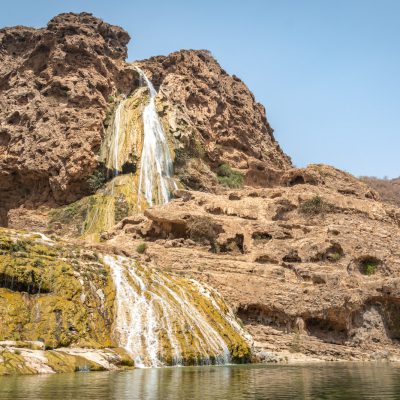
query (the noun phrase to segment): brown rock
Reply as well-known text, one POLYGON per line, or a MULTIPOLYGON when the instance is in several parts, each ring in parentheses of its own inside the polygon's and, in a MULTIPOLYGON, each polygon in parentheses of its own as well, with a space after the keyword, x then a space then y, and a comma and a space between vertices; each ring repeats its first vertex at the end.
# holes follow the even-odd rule
POLYGON ((147 252, 159 267, 204 281, 219 290, 235 309, 254 337, 259 350, 293 353, 298 352, 321 359, 374 359, 379 352, 389 351, 392 358, 399 358, 400 318, 399 278, 400 274, 400 225, 393 207, 365 195, 371 190, 350 175, 326 166, 313 166, 307 169, 290 171, 284 180, 294 176, 315 177, 313 184, 305 183, 276 188, 248 189, 218 195, 191 191, 186 195, 181 190, 179 198, 164 206, 147 210, 145 214, 148 220, 142 223, 147 229, 135 228, 143 235, 139 240, 120 230, 109 243, 132 248, 140 241, 149 240, 147 252), (203 219, 210 226, 218 226, 214 239, 210 240, 209 231, 203 230, 208 240, 203 242, 196 237, 196 246, 171 247, 156 239, 166 239, 170 242, 190 238, 190 221, 194 218, 203 219), (317 197, 328 207, 320 208, 314 213, 304 213, 301 203, 317 197), (283 204, 292 205, 279 214, 283 204))
MULTIPOLYGON (((171 136, 176 138, 175 148, 188 148, 187 152, 205 152, 203 157, 212 170, 222 163, 226 163, 244 173, 247 185, 258 186, 269 186, 277 182, 281 174, 291 166, 290 160, 281 150, 273 135, 273 131, 266 118, 264 107, 256 101, 253 95, 247 87, 238 77, 227 74, 208 51, 182 50, 166 56, 158 56, 137 63, 150 77, 153 83, 159 90, 159 105, 161 113, 165 115, 171 136)), ((195 183, 192 187, 198 189, 208 184, 195 183)))
POLYGON ((86 180, 96 166, 96 154, 102 139, 103 122, 110 97, 118 92, 129 92, 133 74, 124 63, 129 35, 121 28, 107 24, 87 13, 75 14, 62 14, 52 19, 46 28, 36 29, 19 26, 0 30, 0 207, 0 223, 5 224, 7 209, 23 203, 29 208, 54 200, 61 203, 70 202, 80 197, 87 191, 86 180))

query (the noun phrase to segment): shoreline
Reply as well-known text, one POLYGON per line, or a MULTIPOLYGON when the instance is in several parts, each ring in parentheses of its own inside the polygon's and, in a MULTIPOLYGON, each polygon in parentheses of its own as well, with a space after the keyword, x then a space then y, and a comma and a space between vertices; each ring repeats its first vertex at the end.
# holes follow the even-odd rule
MULTIPOLYGON (((1 343, 0 360, 0 376, 42 375, 81 372, 114 372, 137 369, 155 369, 153 368, 136 368, 133 361, 125 350, 121 348, 92 349, 88 348, 61 348, 50 350, 40 348, 41 342, 25 342, 26 347, 22 347, 17 343, 1 343)), ((384 358, 344 359, 343 358, 327 359, 302 353, 292 353, 288 351, 275 352, 271 351, 256 351, 253 355, 253 362, 245 363, 235 363, 220 365, 207 365, 167 366, 156 368, 172 368, 244 366, 289 366, 322 364, 327 365, 340 363, 345 364, 377 364, 381 363, 390 364, 400 364, 400 357, 384 358)))

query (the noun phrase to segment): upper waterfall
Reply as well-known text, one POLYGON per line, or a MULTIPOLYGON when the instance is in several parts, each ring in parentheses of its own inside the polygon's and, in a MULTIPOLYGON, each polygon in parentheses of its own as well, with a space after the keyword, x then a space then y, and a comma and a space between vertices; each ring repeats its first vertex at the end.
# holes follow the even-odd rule
POLYGON ((99 155, 99 160, 105 171, 106 178, 112 180, 105 183, 90 199, 84 223, 81 232, 87 238, 98 241, 101 233, 109 229, 122 219, 154 204, 166 204, 171 198, 171 192, 178 187, 173 177, 173 165, 167 139, 159 116, 156 109, 156 90, 142 70, 136 67, 142 84, 127 97, 123 96, 110 103, 108 115, 105 121, 105 133, 99 155))
POLYGON ((120 167, 119 161, 120 147, 120 133, 122 125, 123 125, 122 120, 122 111, 124 106, 125 100, 122 100, 118 105, 116 109, 113 124, 113 132, 114 130, 113 140, 111 143, 111 147, 109 152, 113 168, 114 175, 118 175, 120 167))
POLYGON ((140 173, 138 195, 138 202, 143 194, 149 206, 156 204, 166 204, 170 199, 171 195, 170 193, 171 189, 176 189, 176 184, 173 178, 173 166, 167 140, 159 117, 157 113, 155 100, 157 93, 151 82, 140 68, 136 66, 136 69, 139 73, 141 78, 148 88, 150 98, 148 103, 144 108, 142 116, 143 120, 144 138, 140 166, 140 173))

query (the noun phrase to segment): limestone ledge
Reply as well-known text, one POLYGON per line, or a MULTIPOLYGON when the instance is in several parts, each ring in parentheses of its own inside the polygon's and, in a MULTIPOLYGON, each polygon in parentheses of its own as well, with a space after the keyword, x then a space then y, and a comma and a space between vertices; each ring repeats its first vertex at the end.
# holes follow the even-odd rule
POLYGON ((134 364, 124 349, 120 348, 107 348, 101 349, 79 348, 61 348, 53 350, 45 350, 43 343, 35 341, 27 341, 23 342, 11 341, 4 341, 0 343, 0 375, 31 374, 43 374, 69 372, 81 372, 94 371, 117 370, 133 368, 134 364))

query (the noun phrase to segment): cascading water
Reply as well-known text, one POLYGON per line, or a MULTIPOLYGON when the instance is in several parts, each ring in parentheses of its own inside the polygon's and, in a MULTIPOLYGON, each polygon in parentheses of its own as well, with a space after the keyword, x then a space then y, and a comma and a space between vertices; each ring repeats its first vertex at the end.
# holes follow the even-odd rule
POLYGON ((121 101, 118 105, 116 109, 113 124, 113 133, 114 131, 113 139, 110 150, 110 154, 112 158, 113 172, 115 176, 117 176, 120 168, 119 161, 120 146, 119 142, 120 138, 120 132, 122 124, 121 110, 123 109, 124 105, 124 101, 121 101))
POLYGON ((162 273, 139 265, 124 257, 105 256, 104 261, 110 267, 116 290, 116 313, 114 330, 120 346, 125 348, 134 360, 137 367, 159 367, 165 365, 192 365, 225 364, 231 362, 231 349, 240 347, 248 349, 247 342, 243 339, 246 335, 236 320, 231 310, 227 307, 219 296, 210 289, 193 280, 187 280, 162 273))
POLYGON ((149 206, 152 206, 154 202, 157 204, 164 204, 170 201, 170 188, 176 189, 176 184, 173 178, 173 166, 167 141, 161 122, 157 113, 155 100, 157 93, 151 82, 140 68, 136 67, 139 73, 141 78, 145 83, 148 89, 150 98, 143 111, 144 139, 140 167, 139 190, 138 196, 139 200, 143 194, 149 206))
POLYGON ((108 178, 112 177, 111 181, 107 183, 91 197, 89 210, 86 215, 86 220, 82 226, 82 236, 98 241, 101 233, 109 229, 122 219, 148 206, 167 203, 171 197, 171 191, 178 188, 173 178, 173 166, 167 140, 157 113, 155 99, 157 92, 142 70, 136 68, 144 85, 133 92, 129 97, 121 99, 116 106, 114 113, 106 119, 105 135, 99 157, 108 178))

